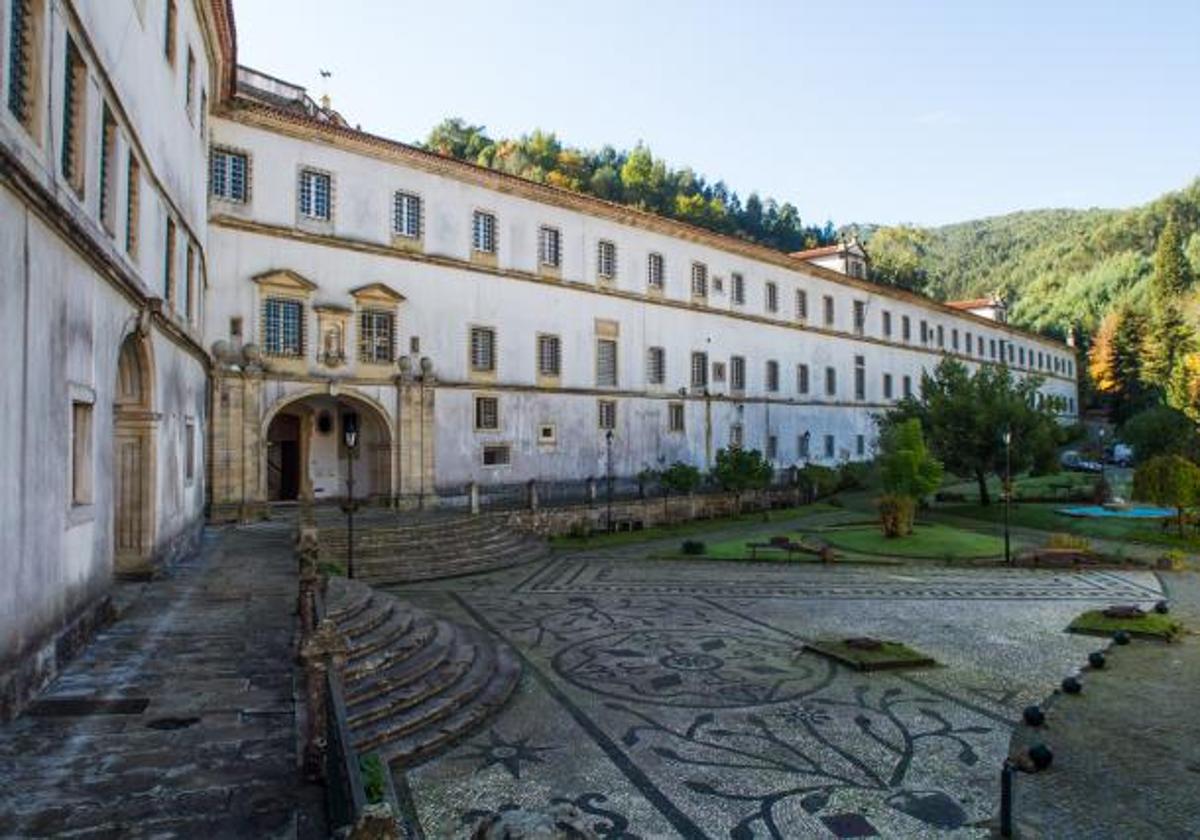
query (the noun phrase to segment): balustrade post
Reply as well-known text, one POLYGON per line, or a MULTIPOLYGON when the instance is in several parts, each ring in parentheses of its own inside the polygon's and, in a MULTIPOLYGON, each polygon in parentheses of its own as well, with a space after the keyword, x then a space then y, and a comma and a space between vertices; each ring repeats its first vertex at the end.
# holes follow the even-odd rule
POLYGON ((302 527, 297 538, 297 552, 299 567, 299 595, 298 610, 301 626, 301 638, 305 640, 315 628, 315 599, 319 579, 318 568, 320 552, 318 533, 316 527, 302 527))
POLYGON ((349 648, 347 641, 331 619, 323 619, 302 646, 300 653, 306 676, 308 723, 303 757, 305 777, 311 781, 324 780, 329 735, 328 730, 328 680, 331 672, 339 677, 344 666, 349 648))

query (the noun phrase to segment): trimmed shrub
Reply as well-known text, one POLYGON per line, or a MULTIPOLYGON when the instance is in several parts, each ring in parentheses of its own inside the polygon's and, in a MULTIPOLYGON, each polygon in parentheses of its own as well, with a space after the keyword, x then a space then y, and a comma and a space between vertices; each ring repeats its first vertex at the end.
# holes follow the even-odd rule
POLYGON ((1157 568, 1164 570, 1177 571, 1183 571, 1186 567, 1186 554, 1179 550, 1171 550, 1166 552, 1158 559, 1157 568))
POLYGON ((886 494, 880 498, 878 505, 881 526, 884 536, 888 538, 903 537, 912 533, 916 507, 915 500, 911 497, 899 494, 886 494))
POLYGON ((1086 551, 1090 550, 1090 541, 1086 536, 1057 532, 1051 534, 1047 541, 1047 547, 1051 549, 1068 549, 1082 551, 1086 551))
POLYGON ((706 544, 702 541, 691 539, 683 541, 681 548, 683 554, 692 556, 703 555, 706 551, 706 544))

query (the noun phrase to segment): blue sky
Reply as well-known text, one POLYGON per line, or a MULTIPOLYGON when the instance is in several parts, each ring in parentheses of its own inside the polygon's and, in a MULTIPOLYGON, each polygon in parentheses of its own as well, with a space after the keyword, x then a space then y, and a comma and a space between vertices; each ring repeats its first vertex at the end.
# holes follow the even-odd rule
POLYGON ((742 0, 685 3, 668 0, 429 2, 386 0, 235 0, 241 62, 333 96, 335 107, 364 129, 406 141, 418 140, 445 116, 460 116, 502 137, 547 128, 571 145, 631 147, 640 140, 669 162, 724 181, 744 196, 755 190, 795 204, 806 221, 936 224, 1036 207, 1129 207, 1200 177, 1200 0, 1071 2, 1010 0, 871 0, 852 4, 742 0), (318 77, 319 67, 334 72, 327 84, 318 77))

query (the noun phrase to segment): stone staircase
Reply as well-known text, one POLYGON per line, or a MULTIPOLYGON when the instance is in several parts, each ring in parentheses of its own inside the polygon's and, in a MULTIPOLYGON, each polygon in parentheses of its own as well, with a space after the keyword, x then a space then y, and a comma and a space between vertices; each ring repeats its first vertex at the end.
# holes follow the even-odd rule
POLYGON ((354 746, 360 755, 376 750, 387 763, 404 766, 424 760, 475 729, 505 703, 517 685, 522 668, 510 647, 476 628, 447 621, 360 582, 334 576, 329 579, 325 613, 349 639, 350 651, 343 676, 347 718, 354 746))
MULTIPOLYGON (((543 558, 550 552, 547 543, 539 538, 512 530, 500 518, 488 516, 441 516, 418 519, 387 521, 377 516, 356 526, 354 541, 355 578, 382 586, 491 571, 543 558)), ((345 560, 348 535, 344 523, 324 523, 318 528, 322 558, 345 560)))

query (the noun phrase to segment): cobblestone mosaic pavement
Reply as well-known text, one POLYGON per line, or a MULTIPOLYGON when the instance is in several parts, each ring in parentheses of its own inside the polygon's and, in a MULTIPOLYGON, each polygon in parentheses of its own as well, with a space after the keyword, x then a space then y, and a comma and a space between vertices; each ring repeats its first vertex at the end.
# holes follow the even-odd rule
POLYGON ((500 574, 396 590, 406 597, 497 633, 521 653, 527 669, 518 696, 488 729, 407 775, 424 830, 432 837, 466 836, 479 817, 509 808, 569 801, 586 814, 600 836, 612 838, 702 837, 775 838, 986 836, 998 802, 999 769, 1024 704, 1041 699, 1095 647, 1095 640, 1062 632, 1079 610, 1120 600, 1149 604, 1161 594, 1156 577, 1146 573, 1061 573, 1026 570, 957 571, 922 567, 832 567, 638 560, 578 555, 500 574), (799 650, 804 640, 828 634, 898 638, 934 656, 945 666, 921 671, 861 674, 799 650))
POLYGON ((105 629, 23 716, 0 729, 0 837, 324 837, 321 791, 298 783, 293 695, 294 569, 288 525, 270 524, 244 530, 209 533, 202 553, 175 566, 168 578, 147 584, 120 584, 119 598, 128 603, 120 620, 105 629))

